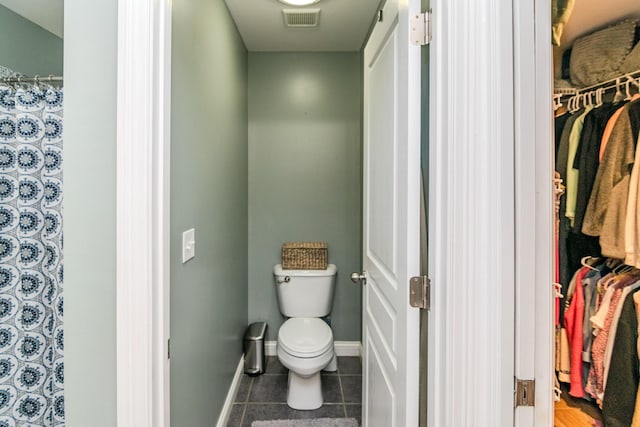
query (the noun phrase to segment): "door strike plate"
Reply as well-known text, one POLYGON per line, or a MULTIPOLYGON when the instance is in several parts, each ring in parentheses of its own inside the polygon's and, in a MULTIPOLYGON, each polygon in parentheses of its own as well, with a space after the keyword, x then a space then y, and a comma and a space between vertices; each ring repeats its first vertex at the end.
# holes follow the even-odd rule
POLYGON ((524 380, 516 379, 515 402, 515 407, 522 407, 520 406, 530 407, 535 405, 535 380, 524 380))

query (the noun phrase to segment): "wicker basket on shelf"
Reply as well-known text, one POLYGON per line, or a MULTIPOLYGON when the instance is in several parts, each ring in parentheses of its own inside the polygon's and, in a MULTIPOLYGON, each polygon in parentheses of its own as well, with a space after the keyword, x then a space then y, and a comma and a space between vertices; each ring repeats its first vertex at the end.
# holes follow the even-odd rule
POLYGON ((283 244, 282 248, 281 259, 282 268, 286 270, 323 270, 327 268, 328 264, 328 246, 326 242, 288 242, 283 244))

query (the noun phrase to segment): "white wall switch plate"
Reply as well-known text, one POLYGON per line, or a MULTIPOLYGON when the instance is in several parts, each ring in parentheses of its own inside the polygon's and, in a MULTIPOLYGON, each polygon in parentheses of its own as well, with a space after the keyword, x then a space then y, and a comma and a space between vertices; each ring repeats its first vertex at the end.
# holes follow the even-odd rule
POLYGON ((195 229, 192 228, 184 232, 182 236, 182 263, 185 263, 195 256, 195 229))

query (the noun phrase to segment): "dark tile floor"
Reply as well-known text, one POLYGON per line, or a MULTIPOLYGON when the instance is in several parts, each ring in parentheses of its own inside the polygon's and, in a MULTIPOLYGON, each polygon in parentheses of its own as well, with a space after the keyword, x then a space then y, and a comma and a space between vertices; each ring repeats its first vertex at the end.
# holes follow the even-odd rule
POLYGON ((286 396, 288 371, 280 363, 277 357, 267 357, 266 374, 254 377, 243 375, 228 422, 226 427, 250 427, 254 420, 305 419, 329 417, 333 418, 352 417, 357 419, 360 424, 361 412, 361 401, 362 369, 359 357, 338 357, 338 372, 322 372, 322 383, 324 403, 322 407, 313 411, 300 411, 289 408, 286 403, 286 396))

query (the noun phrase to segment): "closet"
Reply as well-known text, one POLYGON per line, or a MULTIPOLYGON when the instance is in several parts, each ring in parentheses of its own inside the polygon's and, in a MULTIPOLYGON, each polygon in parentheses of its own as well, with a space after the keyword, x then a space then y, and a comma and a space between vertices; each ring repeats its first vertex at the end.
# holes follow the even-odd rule
POLYGON ((638 143, 640 128, 640 2, 607 3, 607 10, 598 10, 602 5, 589 1, 575 2, 558 0, 554 5, 554 64, 555 84, 553 97, 555 158, 555 284, 555 367, 556 377, 555 400, 555 426, 640 426, 640 358, 638 332, 640 325, 640 150, 638 143))

